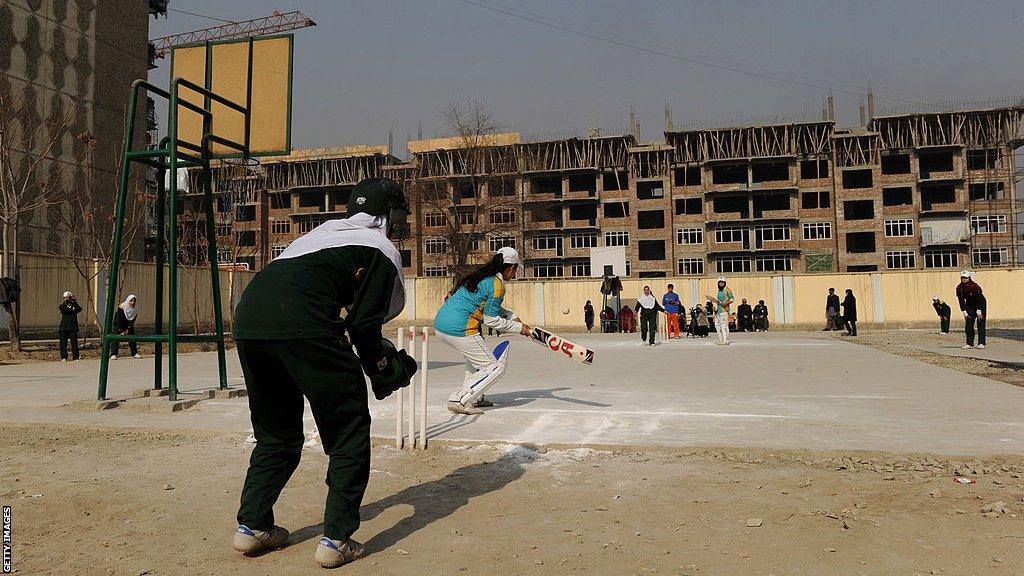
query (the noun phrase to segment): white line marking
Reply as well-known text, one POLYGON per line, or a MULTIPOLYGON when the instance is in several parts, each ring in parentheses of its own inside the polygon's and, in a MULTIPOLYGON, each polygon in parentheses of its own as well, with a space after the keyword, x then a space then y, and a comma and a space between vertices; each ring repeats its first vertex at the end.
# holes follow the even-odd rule
MULTIPOLYGON (((690 416, 695 417, 728 418, 805 419, 801 417, 771 414, 712 413, 700 412, 680 412, 625 410, 592 410, 570 409, 540 409, 518 408, 502 408, 500 412, 520 412, 549 414, 554 413, 577 414, 625 415, 648 416, 670 416, 681 417, 690 416)), ((540 419, 534 425, 540 424, 540 419)))
POLYGON ((896 399, 899 397, 885 396, 857 395, 779 395, 777 396, 772 396, 769 398, 778 399, 806 399, 810 398, 835 399, 854 399, 881 400, 896 399))

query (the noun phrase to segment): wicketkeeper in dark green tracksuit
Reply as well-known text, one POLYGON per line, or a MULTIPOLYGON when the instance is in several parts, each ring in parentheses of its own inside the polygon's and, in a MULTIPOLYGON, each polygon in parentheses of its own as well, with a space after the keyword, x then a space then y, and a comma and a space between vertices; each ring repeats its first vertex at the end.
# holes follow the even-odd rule
POLYGON ((369 375, 375 396, 380 400, 409 383, 417 363, 381 336, 381 325, 397 316, 405 305, 400 254, 388 238, 405 229, 406 203, 401 189, 392 179, 377 178, 361 181, 352 191, 346 219, 331 220, 298 239, 253 278, 245 290, 235 313, 234 336, 245 380, 256 443, 242 492, 234 546, 246 555, 285 545, 289 532, 274 524, 273 506, 300 459, 303 443, 303 395, 308 399, 329 463, 326 481, 329 487, 324 516, 324 535, 317 546, 315 558, 323 567, 334 567, 362 556, 363 546, 350 538, 359 526, 359 510, 370 471, 370 421, 364 372, 369 375))

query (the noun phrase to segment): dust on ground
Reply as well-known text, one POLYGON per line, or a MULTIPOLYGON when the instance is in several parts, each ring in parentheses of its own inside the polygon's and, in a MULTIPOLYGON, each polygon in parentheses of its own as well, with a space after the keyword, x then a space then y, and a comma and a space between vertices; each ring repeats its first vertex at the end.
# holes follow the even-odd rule
POLYGON ((988 347, 1004 346, 1013 349, 1019 349, 1022 354, 1020 362, 1005 362, 937 353, 923 348, 951 342, 963 344, 963 332, 952 331, 944 336, 931 331, 917 330, 893 330, 875 331, 862 329, 856 337, 840 337, 845 340, 859 344, 865 345, 890 353, 946 368, 999 381, 1024 388, 1024 345, 1021 341, 1024 337, 1024 330, 1010 329, 997 329, 988 331, 988 347))
MULTIPOLYGON (((854 454, 711 449, 656 452, 541 449, 525 446, 433 446, 425 453, 404 453, 383 445, 373 448, 371 479, 362 510, 363 525, 355 536, 367 545, 369 556, 341 569, 346 574, 745 574, 1024 574, 1024 460, 1019 456, 960 460, 919 455, 854 454), (955 483, 954 475, 967 476, 974 484, 955 483)), ((13 506, 13 562, 19 574, 147 575, 266 575, 320 573, 311 558, 321 531, 326 456, 311 447, 276 506, 277 522, 293 531, 289 547, 248 560, 231 549, 237 501, 251 446, 243 435, 81 427, 2 425, 0 429, 0 500, 13 506)))
MULTIPOLYGON (((23 343, 23 351, 12 351, 8 343, 0 347, 0 365, 28 364, 60 361, 59 346, 56 341, 28 341, 23 343)), ((101 351, 99 338, 80 339, 80 359, 92 359, 99 358, 101 351)), ((217 345, 210 343, 177 343, 178 354, 215 351, 217 345)), ((138 352, 144 356, 152 356, 154 352, 154 343, 138 343, 138 352)), ((120 353, 125 356, 130 353, 126 343, 121 343, 120 353)), ((227 338, 226 343, 226 349, 234 348, 234 342, 227 338)), ((165 355, 168 347, 164 343, 163 350, 165 355)), ((69 345, 68 353, 70 358, 71 353, 69 345)))

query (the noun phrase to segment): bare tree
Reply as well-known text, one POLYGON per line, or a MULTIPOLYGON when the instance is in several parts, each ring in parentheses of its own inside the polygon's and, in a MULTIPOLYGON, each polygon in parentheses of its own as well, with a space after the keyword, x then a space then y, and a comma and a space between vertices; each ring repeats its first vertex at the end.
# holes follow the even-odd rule
POLYGON ((518 229, 520 200, 515 186, 518 167, 512 147, 501 143, 496 137, 499 127, 486 107, 481 102, 451 103, 442 114, 453 136, 450 149, 431 150, 421 154, 421 165, 412 183, 410 196, 418 212, 423 238, 443 239, 445 246, 445 260, 456 281, 479 261, 485 260, 490 252, 490 238, 513 236, 518 229))
MULTIPOLYGON (((96 184, 95 150, 99 140, 88 131, 76 135, 76 139, 83 144, 84 150, 80 163, 85 166, 85 180, 82 186, 68 190, 60 203, 52 208, 58 215, 60 225, 72 244, 56 255, 71 263, 86 286, 85 310, 86 318, 98 331, 102 330, 101 319, 96 312, 93 284, 97 275, 109 270, 114 256, 113 251, 115 208, 116 195, 96 184)), ((145 215, 148 196, 145 187, 138 178, 130 178, 131 188, 125 208, 121 250, 117 257, 120 261, 125 259, 140 232, 145 215)), ((118 157, 112 173, 118 175, 123 158, 118 157)))
MULTIPOLYGON (((52 156, 54 149, 73 123, 73 106, 61 106, 64 112, 34 125, 26 125, 26 117, 18 118, 18 111, 28 106, 35 106, 36 102, 28 100, 24 90, 13 95, 0 90, 0 241, 0 277, 17 277, 19 264, 19 230, 37 209, 60 203, 65 193, 62 185, 52 186, 51 182, 59 182, 60 165, 52 156)), ((12 351, 21 351, 20 331, 17 307, 5 303, 12 351)))

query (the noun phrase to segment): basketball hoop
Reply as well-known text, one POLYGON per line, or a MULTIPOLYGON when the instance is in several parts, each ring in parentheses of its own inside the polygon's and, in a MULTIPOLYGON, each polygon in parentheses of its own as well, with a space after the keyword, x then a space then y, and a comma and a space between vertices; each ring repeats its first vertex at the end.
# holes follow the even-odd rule
POLYGON ((220 166, 214 168, 214 192, 220 200, 220 212, 231 212, 236 204, 257 203, 259 193, 265 188, 266 172, 259 159, 252 157, 241 157, 237 158, 222 158, 220 166))

